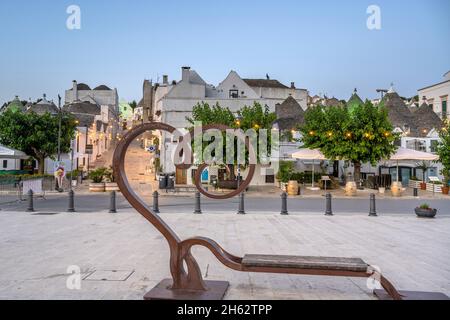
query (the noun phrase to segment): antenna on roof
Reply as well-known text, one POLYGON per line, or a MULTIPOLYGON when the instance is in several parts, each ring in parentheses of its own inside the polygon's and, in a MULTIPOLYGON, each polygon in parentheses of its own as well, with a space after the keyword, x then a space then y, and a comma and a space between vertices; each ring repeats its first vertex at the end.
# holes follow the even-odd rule
POLYGON ((384 95, 384 94, 388 92, 388 90, 384 89, 376 89, 377 94, 378 93, 381 93, 381 99, 383 99, 384 95))
POLYGON ((394 84, 392 81, 391 84, 389 91, 388 89, 388 93, 394 93, 395 92, 394 88, 394 84))

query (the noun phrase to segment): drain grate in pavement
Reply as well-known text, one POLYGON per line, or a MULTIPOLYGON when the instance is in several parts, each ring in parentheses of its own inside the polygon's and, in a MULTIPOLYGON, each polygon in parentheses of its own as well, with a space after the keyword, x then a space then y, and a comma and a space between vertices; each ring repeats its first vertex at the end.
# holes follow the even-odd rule
POLYGON ((61 213, 51 212, 36 212, 38 213, 33 213, 30 215, 56 215, 61 213))
POLYGON ((126 281, 134 272, 134 270, 96 270, 83 279, 83 280, 92 281, 126 281))

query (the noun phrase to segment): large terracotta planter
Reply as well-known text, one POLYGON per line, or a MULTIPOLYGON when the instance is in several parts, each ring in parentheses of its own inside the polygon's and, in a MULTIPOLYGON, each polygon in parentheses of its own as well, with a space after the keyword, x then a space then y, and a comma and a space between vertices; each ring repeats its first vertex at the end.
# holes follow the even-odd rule
POLYGON ((116 191, 120 191, 120 190, 116 182, 106 182, 105 185, 105 191, 107 192, 116 191))
POLYGON ((397 197, 403 196, 402 195, 403 187, 401 182, 397 181, 399 182, 395 181, 397 182, 392 182, 391 188, 392 196, 397 197))
POLYGON ((424 182, 421 182, 420 185, 420 189, 422 190, 426 190, 427 186, 428 185, 424 182))
POLYGON ((449 186, 447 185, 448 186, 443 186, 442 185, 441 190, 444 195, 448 195, 449 193, 449 186))
POLYGON ((298 195, 298 190, 299 186, 297 181, 289 181, 287 187, 287 191, 288 195, 298 195))
POLYGON ((415 212, 418 217, 423 218, 434 218, 437 212, 437 209, 429 209, 415 208, 415 212))
POLYGON ((105 192, 105 183, 93 183, 93 182, 89 184, 89 191, 94 192, 105 192))
POLYGON ((352 181, 351 182, 347 182, 345 188, 345 195, 350 196, 356 196, 357 194, 357 187, 356 182, 352 181))

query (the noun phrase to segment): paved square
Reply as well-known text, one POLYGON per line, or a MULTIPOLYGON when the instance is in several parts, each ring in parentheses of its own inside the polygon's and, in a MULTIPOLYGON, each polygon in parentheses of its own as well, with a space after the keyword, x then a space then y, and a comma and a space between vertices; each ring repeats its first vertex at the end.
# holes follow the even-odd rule
MULTIPOLYGON (((0 211, 0 299, 142 299, 143 295, 161 280, 170 276, 169 267, 168 245, 160 234, 144 219, 131 209, 114 215, 106 212, 88 213, 65 213, 49 216, 32 215, 27 213, 0 211), (92 271, 103 270, 135 271, 123 281, 95 281, 81 280, 81 290, 69 290, 66 285, 69 275, 66 270, 73 265, 81 267, 81 279, 95 275, 92 271)), ((413 215, 385 215, 373 218, 362 214, 336 215, 332 217, 302 214, 283 216, 272 214, 251 214, 243 216, 229 213, 196 215, 186 213, 182 214, 162 214, 163 219, 183 238, 199 235, 213 238, 228 251, 237 255, 254 253, 326 256, 360 257, 370 264, 377 265, 381 270, 399 289, 437 291, 450 295, 450 216, 441 216, 431 220, 418 219, 413 215)), ((194 248, 193 252, 207 280, 229 280, 231 285, 225 299, 374 299, 366 283, 366 279, 248 273, 237 272, 222 266, 206 248, 194 248)))

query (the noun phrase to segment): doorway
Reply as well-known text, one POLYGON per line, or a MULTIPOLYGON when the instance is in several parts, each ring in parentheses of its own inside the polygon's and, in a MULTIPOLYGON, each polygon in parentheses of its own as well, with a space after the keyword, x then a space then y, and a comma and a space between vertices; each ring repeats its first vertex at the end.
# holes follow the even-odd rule
POLYGON ((187 170, 183 169, 178 169, 177 167, 176 172, 176 179, 175 183, 179 185, 186 185, 187 183, 187 170))
MULTIPOLYGON (((409 182, 410 178, 412 174, 412 168, 410 167, 404 167, 400 166, 399 169, 399 174, 398 178, 400 182, 401 181, 403 186, 407 186, 409 182)), ((393 167, 389 168, 389 173, 391 174, 392 180, 393 181, 397 181, 397 167, 393 167)))

